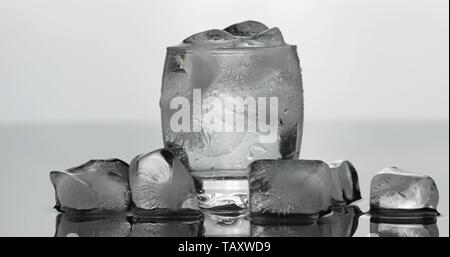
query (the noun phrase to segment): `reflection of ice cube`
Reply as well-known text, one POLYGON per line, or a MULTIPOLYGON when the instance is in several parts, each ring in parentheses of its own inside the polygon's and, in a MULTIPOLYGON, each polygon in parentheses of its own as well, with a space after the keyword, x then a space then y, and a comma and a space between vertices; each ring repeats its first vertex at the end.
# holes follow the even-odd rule
POLYGON ((91 216, 81 215, 59 214, 56 219, 56 228, 55 237, 124 237, 128 235, 131 228, 131 224, 127 220, 125 216, 91 216))
POLYGON ((233 24, 223 30, 225 31, 232 34, 233 35, 241 37, 246 37, 253 36, 259 33, 268 29, 268 27, 260 22, 254 21, 248 20, 250 21, 245 21, 240 23, 234 24, 233 24))
POLYGON ((435 210, 437 207, 439 199, 439 194, 435 183, 431 177, 422 174, 412 173, 393 167, 386 168, 379 172, 371 181, 370 198, 371 211, 384 210, 382 209, 399 210, 421 210, 428 209, 435 210))
POLYGON ((320 231, 318 227, 317 223, 313 222, 305 224, 288 224, 290 225, 282 224, 276 224, 278 223, 271 224, 267 223, 261 224, 256 224, 251 221, 250 232, 252 237, 320 237, 321 235, 320 231))
POLYGON ((350 206, 349 207, 334 209, 332 214, 322 217, 317 220, 303 220, 299 219, 283 220, 283 218, 267 218, 263 220, 258 220, 258 222, 251 221, 251 236, 254 237, 332 237, 351 237, 355 231, 358 223, 358 219, 361 212, 357 207, 350 206))
POLYGON ((81 211, 97 212, 112 211, 123 211, 128 209, 130 202, 130 191, 128 183, 128 164, 118 159, 110 159, 106 160, 92 160, 82 165, 67 170, 63 172, 57 171, 50 172, 50 178, 56 193, 56 209, 66 212, 81 211))
POLYGON ((146 218, 138 218, 133 221, 131 230, 130 237, 197 237, 202 235, 200 228, 201 220, 197 219, 191 220, 153 220, 146 218))
POLYGON ((329 163, 330 171, 331 172, 332 198, 333 202, 340 204, 341 203, 346 204, 346 205, 358 200, 361 199, 361 195, 359 187, 358 176, 356 170, 352 164, 348 161, 334 161, 329 163))
POLYGON ((319 226, 323 232, 323 234, 329 237, 351 237, 357 229, 359 217, 363 212, 356 206, 339 207, 337 206, 332 208, 333 212, 331 215, 328 215, 321 218, 318 221, 319 226))
POLYGON ((253 215, 273 214, 277 215, 300 214, 322 214, 330 209, 331 203, 331 197, 330 172, 327 164, 321 161, 299 160, 260 160, 249 164, 250 210, 253 215))
POLYGON ((135 157, 130 165, 129 173, 132 201, 137 208, 144 211, 156 211, 154 212, 167 211, 180 213, 183 212, 198 212, 198 205, 193 178, 189 173, 180 160, 178 160, 170 150, 162 149, 135 157))
POLYGON ((377 236, 382 237, 439 237, 439 231, 436 223, 428 224, 407 224, 385 223, 381 223, 375 222, 371 220, 370 227, 370 233, 377 236))

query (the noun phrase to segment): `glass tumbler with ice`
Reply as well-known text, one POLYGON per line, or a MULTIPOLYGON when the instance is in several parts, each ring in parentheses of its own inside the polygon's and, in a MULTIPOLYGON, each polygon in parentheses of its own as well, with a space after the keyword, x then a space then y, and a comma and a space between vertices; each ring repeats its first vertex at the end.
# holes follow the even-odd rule
POLYGON ((222 30, 214 29, 195 34, 187 38, 179 45, 167 48, 160 101, 163 137, 165 146, 178 154, 189 168, 199 185, 201 208, 236 207, 244 208, 248 200, 247 165, 256 159, 297 159, 299 154, 303 124, 303 93, 300 67, 296 47, 285 43, 279 28, 268 28, 263 24, 252 20, 232 25, 222 30))

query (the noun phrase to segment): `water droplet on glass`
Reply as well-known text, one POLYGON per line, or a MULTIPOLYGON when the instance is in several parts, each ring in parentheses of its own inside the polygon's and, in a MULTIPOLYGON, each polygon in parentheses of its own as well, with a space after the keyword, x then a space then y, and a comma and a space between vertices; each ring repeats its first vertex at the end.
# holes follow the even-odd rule
POLYGON ((262 144, 258 143, 256 144, 255 144, 250 148, 252 149, 250 149, 252 153, 265 153, 266 151, 265 147, 262 144))

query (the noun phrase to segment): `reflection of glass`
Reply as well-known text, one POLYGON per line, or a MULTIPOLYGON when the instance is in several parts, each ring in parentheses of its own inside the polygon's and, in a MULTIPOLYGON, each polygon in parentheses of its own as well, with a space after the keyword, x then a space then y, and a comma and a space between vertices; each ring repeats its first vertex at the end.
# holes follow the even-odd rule
POLYGON ((204 215, 204 220, 203 224, 205 236, 219 236, 223 237, 225 236, 244 237, 248 237, 250 234, 250 222, 247 218, 246 213, 224 214, 216 214, 205 212, 204 215))
POLYGON ((123 237, 128 235, 131 228, 131 224, 127 220, 126 216, 96 216, 86 215, 82 216, 78 215, 63 214, 59 214, 56 219, 56 228, 55 237, 123 237))
POLYGON ((361 212, 357 206, 350 206, 348 207, 340 207, 333 209, 332 214, 320 218, 316 220, 284 220, 280 217, 268 218, 262 222, 251 222, 251 236, 254 237, 332 237, 351 237, 354 233, 357 227, 358 221, 361 212))
POLYGON ((375 236, 384 237, 439 237, 439 231, 435 221, 430 223, 414 223, 414 220, 409 221, 407 220, 381 220, 377 217, 371 217, 370 229, 371 235, 375 236))
POLYGON ((144 218, 138 218, 134 219, 129 236, 134 237, 197 237, 202 235, 202 231, 200 229, 200 225, 202 221, 198 219, 190 220, 167 220, 144 218))

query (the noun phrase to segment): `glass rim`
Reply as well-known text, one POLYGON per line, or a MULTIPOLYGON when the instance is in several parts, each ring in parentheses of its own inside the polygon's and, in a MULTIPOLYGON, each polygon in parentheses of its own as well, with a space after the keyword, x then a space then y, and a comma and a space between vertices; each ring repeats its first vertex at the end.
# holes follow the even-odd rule
POLYGON ((167 53, 175 51, 180 51, 189 53, 190 52, 199 52, 197 51, 216 53, 229 53, 240 52, 263 51, 283 49, 288 49, 297 50, 297 45, 285 44, 287 45, 269 46, 264 46, 242 47, 211 47, 205 46, 207 47, 198 46, 186 45, 180 44, 182 45, 178 45, 166 47, 167 53))

